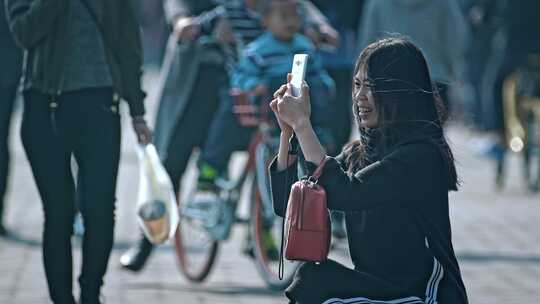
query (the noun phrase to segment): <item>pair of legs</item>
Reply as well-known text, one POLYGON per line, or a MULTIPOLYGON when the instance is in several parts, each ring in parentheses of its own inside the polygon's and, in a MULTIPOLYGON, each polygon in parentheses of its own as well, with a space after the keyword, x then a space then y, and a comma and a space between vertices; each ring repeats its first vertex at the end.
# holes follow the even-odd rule
MULTIPOLYGON (((227 81, 226 72, 223 67, 212 65, 203 65, 199 68, 197 79, 195 80, 190 99, 184 111, 175 126, 168 144, 165 159, 162 160, 165 168, 171 179, 174 188, 177 193, 180 191, 180 181, 185 171, 192 153, 194 149, 203 145, 206 140, 211 122, 218 107, 220 90, 227 81)), ((134 271, 140 271, 151 253, 153 246, 141 233, 141 237, 137 244, 122 256, 120 262, 124 268, 134 271)))
POLYGON ((72 248, 71 243, 75 206, 79 207, 85 226, 82 250, 82 268, 79 280, 81 291, 81 303, 99 304, 99 295, 113 243, 115 199, 116 182, 120 153, 121 132, 117 101, 113 100, 113 90, 109 88, 96 88, 65 93, 57 98, 59 105, 53 116, 50 107, 50 97, 33 90, 25 92, 24 99, 25 105, 21 130, 22 141, 41 197, 45 217, 43 235, 43 258, 50 296, 54 304, 75 303, 72 291, 72 248), (79 168, 75 183, 71 167, 72 155, 77 162, 79 168))
POLYGON ((291 303, 301 304, 322 303, 330 299, 341 299, 341 301, 336 300, 330 302, 335 304, 350 303, 368 303, 368 298, 370 303, 420 303, 419 297, 411 297, 411 293, 389 282, 368 273, 348 268, 330 259, 318 265, 312 262, 306 262, 301 265, 297 271, 291 285, 286 289, 285 294, 291 303), (404 301, 398 301, 398 299, 404 299, 404 301))
POLYGON ((12 114, 16 95, 17 83, 12 84, 14 85, 8 85, 0 84, 0 236, 6 233, 3 223, 4 203, 8 180, 9 170, 9 148, 8 144, 9 138, 9 132, 12 114))

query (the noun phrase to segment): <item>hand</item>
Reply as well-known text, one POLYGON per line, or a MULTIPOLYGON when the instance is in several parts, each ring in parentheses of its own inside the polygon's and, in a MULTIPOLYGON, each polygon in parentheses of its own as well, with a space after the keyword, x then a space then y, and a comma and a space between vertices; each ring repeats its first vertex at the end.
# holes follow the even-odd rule
POLYGON ((323 38, 320 32, 313 26, 308 26, 310 27, 305 28, 304 33, 311 41, 315 46, 315 47, 319 47, 319 45, 323 42, 323 38))
POLYGON ((220 18, 216 25, 215 30, 215 34, 217 38, 221 43, 228 44, 234 44, 235 40, 234 33, 230 24, 228 20, 224 18, 220 18))
POLYGON ((339 47, 339 33, 333 28, 329 26, 324 26, 324 25, 317 28, 314 26, 310 26, 305 29, 304 34, 311 40, 314 45, 318 48, 325 43, 330 45, 334 47, 339 47))
POLYGON ((152 139, 152 133, 145 120, 143 116, 134 116, 132 119, 132 124, 133 128, 138 140, 139 144, 144 145, 151 143, 152 139))
POLYGON ((337 48, 339 45, 339 33, 333 28, 329 26, 321 26, 319 29, 320 34, 321 32, 323 42, 327 43, 337 48))
POLYGON ((286 127, 292 128, 295 132, 310 125, 310 120, 311 110, 309 92, 309 87, 306 82, 303 83, 300 96, 296 97, 292 95, 292 87, 290 83, 292 75, 288 73, 288 82, 286 85, 282 85, 274 94, 274 99, 271 103, 271 107, 275 114, 282 130, 292 131, 286 127))
POLYGON ((182 17, 178 18, 174 25, 174 29, 173 30, 176 35, 179 42, 193 41, 199 36, 200 32, 200 26, 196 23, 194 19, 190 17, 182 17))

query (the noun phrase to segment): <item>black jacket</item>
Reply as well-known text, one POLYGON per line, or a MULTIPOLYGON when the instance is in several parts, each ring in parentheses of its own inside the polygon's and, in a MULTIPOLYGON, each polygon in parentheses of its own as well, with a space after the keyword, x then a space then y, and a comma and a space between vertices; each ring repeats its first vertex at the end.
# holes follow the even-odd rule
MULTIPOLYGON (((342 165, 342 156, 329 159, 319 180, 319 184, 326 190, 329 209, 345 211, 350 252, 355 269, 369 273, 394 285, 410 291, 412 295, 422 297, 426 289, 426 285, 432 272, 433 256, 441 263, 444 269, 444 275, 438 293, 439 303, 467 303, 466 293, 452 246, 448 206, 448 171, 437 147, 427 142, 416 142, 400 145, 381 159, 357 172, 354 178, 349 178, 342 165)), ((281 172, 276 172, 275 161, 270 168, 271 181, 275 212, 280 216, 284 215, 290 186, 297 178, 296 164, 281 172), (285 181, 288 173, 289 181, 285 181)))
MULTIPOLYGON (((69 0, 5 0, 7 14, 10 28, 16 41, 26 52, 23 76, 25 88, 31 87, 37 89, 44 94, 57 95, 62 93, 63 73, 63 62, 64 58, 66 29, 68 18, 69 0)), ((106 56, 116 92, 129 103, 131 115, 142 115, 145 111, 143 102, 145 95, 141 88, 142 62, 142 47, 140 37, 140 30, 130 0, 82 0, 90 9, 91 13, 95 18, 104 40, 106 56)))
POLYGON ((17 84, 20 78, 22 67, 22 50, 17 46, 16 46, 8 26, 5 11, 2 6, 0 9, 0 73, 0 87, 11 87, 17 84))

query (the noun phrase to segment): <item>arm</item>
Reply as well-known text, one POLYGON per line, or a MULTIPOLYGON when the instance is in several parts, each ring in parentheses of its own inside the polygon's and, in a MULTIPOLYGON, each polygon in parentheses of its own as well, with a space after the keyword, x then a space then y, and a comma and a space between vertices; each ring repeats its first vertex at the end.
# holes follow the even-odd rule
MULTIPOLYGON (((301 95, 297 97, 292 96, 292 87, 290 83, 293 74, 288 74, 287 79, 288 83, 280 87, 274 94, 274 99, 271 103, 271 107, 277 118, 281 126, 286 125, 288 134, 292 134, 293 130, 296 135, 306 161, 317 164, 321 163, 326 156, 326 152, 317 137, 310 122, 311 110, 309 88, 305 81, 302 86, 301 95)), ((285 160, 285 155, 278 164, 279 168, 283 168, 287 167, 285 160)), ((280 152, 286 150, 280 146, 280 152)))
POLYGON ((142 67, 143 63, 143 50, 141 38, 141 30, 132 2, 128 1, 123 11, 122 36, 133 38, 124 40, 128 43, 124 46, 127 52, 129 50, 129 56, 117 57, 118 62, 128 68, 123 69, 131 71, 122 74, 125 95, 124 98, 128 103, 131 117, 142 117, 145 113, 144 101, 146 94, 142 89, 141 80, 143 73, 142 67))
POLYGON ((343 171, 339 163, 334 159, 329 159, 318 182, 326 189, 329 208, 333 210, 339 210, 348 212, 364 210, 379 206, 391 204, 401 204, 415 201, 430 191, 437 191, 439 183, 447 185, 441 181, 444 177, 442 166, 442 158, 435 145, 427 143, 414 143, 406 144, 398 148, 391 154, 363 169, 351 178, 343 171))
POLYGON ((52 30, 59 15, 67 12, 67 6, 68 2, 65 0, 5 0, 8 22, 15 39, 20 46, 28 50, 38 43, 52 30))
MULTIPOLYGON (((279 161, 279 156, 273 161, 269 167, 269 172, 271 184, 271 189, 274 212, 279 216, 284 217, 292 184, 298 180, 298 175, 296 157, 290 157, 290 159, 294 159, 287 168, 279 168, 279 161)), ((285 139, 286 142, 289 139, 285 139)))
POLYGON ((325 42, 336 47, 338 46, 339 42, 339 34, 332 26, 329 21, 324 15, 314 4, 307 0, 304 0, 300 2, 304 18, 303 23, 303 33, 311 39, 315 45, 318 45, 325 42))

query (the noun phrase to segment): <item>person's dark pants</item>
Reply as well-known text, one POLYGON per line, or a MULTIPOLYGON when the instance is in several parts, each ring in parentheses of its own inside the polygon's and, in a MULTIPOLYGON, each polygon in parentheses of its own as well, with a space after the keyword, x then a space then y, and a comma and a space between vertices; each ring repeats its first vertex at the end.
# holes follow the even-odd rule
MULTIPOLYGON (((234 151, 247 149, 246 148, 255 129, 243 127, 239 122, 233 111, 233 101, 228 91, 222 90, 220 95, 221 99, 218 110, 210 128, 210 133, 202 151, 201 160, 203 163, 208 164, 214 168, 219 172, 224 172, 227 166, 230 156, 234 151)), ((330 122, 332 118, 328 116, 329 106, 329 101, 331 93, 324 84, 314 83, 310 85, 311 107, 312 110, 311 121, 320 140, 326 147, 332 149, 335 145, 332 135, 329 129, 330 122)), ((273 92, 272 87, 270 92, 273 92)))
MULTIPOLYGON (((199 70, 191 96, 185 109, 174 128, 168 146, 165 159, 162 160, 164 167, 170 178, 176 195, 180 192, 180 183, 194 149, 203 145, 206 140, 211 122, 218 107, 219 99, 219 91, 227 81, 227 74, 223 67, 211 65, 202 65, 199 70)), ((151 249, 153 246, 141 231, 140 242, 145 246, 151 249)))
POLYGON ((116 103, 113 99, 113 91, 109 88, 83 90, 65 93, 58 98, 59 105, 53 117, 49 104, 51 97, 34 91, 24 92, 24 110, 21 131, 22 141, 42 200, 45 219, 43 235, 43 257, 50 296, 54 303, 75 303, 72 293, 72 255, 71 240, 75 206, 75 201, 78 202, 85 226, 82 250, 82 269, 79 278, 81 289, 81 303, 97 303, 113 242, 116 181, 119 161, 121 133, 119 116, 116 103), (73 154, 78 164, 77 184, 75 185, 71 169, 71 160, 73 154))
POLYGON ((203 145, 207 138, 212 120, 218 108, 220 90, 223 91, 224 86, 227 82, 226 72, 223 67, 215 66, 201 66, 189 101, 185 109, 176 125, 169 142, 165 159, 163 160, 164 166, 171 179, 175 191, 179 191, 180 181, 185 171, 192 153, 194 149, 203 145))
MULTIPOLYGON (((285 291, 285 295, 289 299, 289 303, 302 304, 322 303, 332 298, 340 298, 349 300, 337 301, 331 303, 368 303, 363 301, 366 297, 377 303, 390 303, 386 301, 412 296, 408 291, 402 290, 389 282, 363 271, 351 269, 333 260, 329 259, 317 265, 312 262, 303 262, 296 272, 292 282, 285 291), (357 298, 357 302, 353 302, 350 298, 357 298), (363 300, 358 298, 363 296, 363 300)), ((396 301, 396 303, 406 303, 406 301, 396 301)))
POLYGON ((7 187, 9 171, 9 149, 8 145, 10 124, 16 95, 17 85, 16 83, 10 86, 4 85, 0 85, 0 226, 2 226, 3 221, 4 201, 7 187))
POLYGON ((494 131, 503 134, 504 132, 503 94, 503 85, 506 78, 521 65, 526 61, 528 53, 523 51, 517 51, 509 49, 500 54, 495 54, 490 61, 491 67, 488 74, 486 76, 483 85, 484 94, 482 99, 483 121, 483 129, 487 131, 494 131))
POLYGON ((473 95, 466 105, 467 118, 473 122, 476 127, 481 127, 482 117, 482 82, 487 69, 488 60, 491 56, 492 48, 493 30, 486 28, 482 28, 472 33, 473 37, 470 47, 467 51, 465 68, 467 73, 467 77, 471 85, 473 95))
POLYGON ((201 156, 201 161, 210 165, 219 172, 225 172, 231 153, 238 150, 245 149, 255 129, 253 128, 247 128, 241 125, 233 111, 233 102, 232 98, 229 94, 228 90, 222 89, 220 93, 220 101, 218 110, 211 124, 207 140, 203 148, 201 156))

